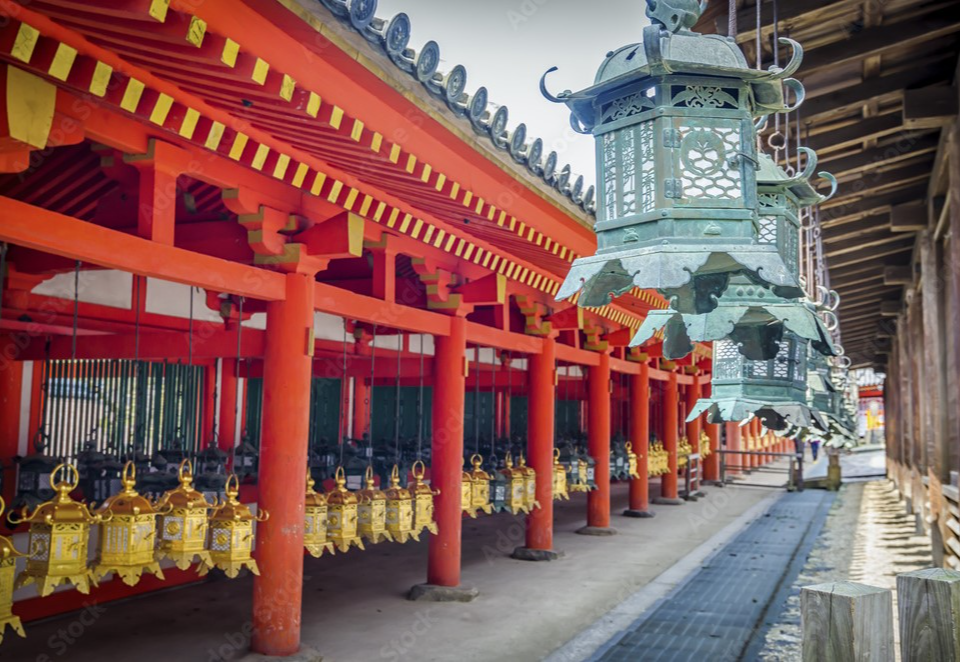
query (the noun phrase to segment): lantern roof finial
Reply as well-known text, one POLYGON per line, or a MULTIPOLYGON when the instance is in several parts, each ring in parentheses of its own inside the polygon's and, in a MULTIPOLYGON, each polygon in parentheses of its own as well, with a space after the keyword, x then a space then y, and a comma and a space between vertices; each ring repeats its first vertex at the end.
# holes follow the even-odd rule
POLYGON ((647 4, 646 15, 654 22, 661 25, 665 29, 672 33, 690 33, 692 27, 696 24, 707 5, 707 0, 646 0, 647 4))

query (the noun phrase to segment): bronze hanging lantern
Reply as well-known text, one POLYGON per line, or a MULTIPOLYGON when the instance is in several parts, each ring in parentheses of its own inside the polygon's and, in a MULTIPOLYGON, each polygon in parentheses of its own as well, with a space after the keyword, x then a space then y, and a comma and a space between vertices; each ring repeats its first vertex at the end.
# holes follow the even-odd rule
MULTIPOLYGON (((239 502, 239 479, 235 473, 228 477, 225 487, 225 500, 215 508, 209 519, 209 553, 214 567, 219 568, 230 578, 236 578, 241 570, 245 568, 255 575, 260 574, 256 560, 252 556, 254 536, 253 522, 265 522, 269 517, 269 512, 261 508, 255 516, 247 505, 239 502)), ((211 567, 205 565, 200 570, 199 575, 205 575, 211 567)))
POLYGON ((413 512, 414 506, 412 494, 409 490, 401 486, 399 467, 395 463, 391 471, 389 488, 385 491, 386 499, 386 523, 387 529, 395 542, 404 543, 411 539, 419 540, 419 535, 414 532, 413 512))
POLYGON ((342 466, 338 466, 335 472, 335 489, 327 495, 328 513, 328 538, 340 552, 347 552, 351 546, 356 546, 363 550, 364 546, 362 538, 358 534, 358 498, 356 494, 346 489, 346 477, 342 466))
MULTIPOLYGON (((810 341, 813 348, 822 354, 833 355, 836 351, 829 331, 837 325, 832 309, 823 301, 816 304, 806 299, 786 299, 765 285, 754 283, 745 274, 734 274, 716 301, 716 308, 704 314, 684 314, 671 305, 666 310, 650 310, 630 345, 643 344, 664 328, 664 358, 673 359, 683 357, 693 350, 694 343, 730 338, 736 342, 741 353, 751 360, 767 360, 776 357, 785 330, 810 341), (828 324, 821 319, 822 315, 828 318, 828 324)), ((799 214, 802 209, 829 200, 838 186, 833 176, 825 172, 817 173, 832 184, 828 195, 819 195, 810 182, 817 168, 817 157, 814 151, 803 147, 799 149, 807 156, 804 172, 792 177, 766 154, 760 154, 757 176, 758 222, 757 243, 776 247, 793 279, 799 280, 799 214)))
POLYGON ((59 584, 73 583, 80 593, 89 594, 91 584, 97 586, 97 577, 88 565, 87 554, 90 526, 102 522, 102 516, 90 512, 85 504, 73 500, 68 494, 78 486, 79 474, 76 468, 69 464, 59 464, 50 475, 49 482, 56 494, 51 500, 40 505, 30 514, 25 507, 16 521, 12 515, 8 518, 12 524, 29 523, 29 540, 26 567, 17 578, 15 589, 35 582, 41 597, 49 596, 59 584), (62 476, 61 480, 56 480, 58 473, 62 476))
POLYGON ((334 545, 327 538, 328 520, 328 508, 327 499, 325 495, 314 490, 315 483, 308 469, 306 477, 304 538, 304 546, 310 554, 316 558, 321 557, 326 550, 330 554, 334 553, 334 545))
POLYGON ((628 466, 627 471, 629 478, 639 478, 640 476, 638 468, 638 455, 633 450, 633 446, 631 442, 627 441, 624 446, 627 456, 627 462, 628 466))
POLYGON ((385 493, 377 488, 372 466, 368 465, 365 474, 365 488, 357 493, 358 501, 358 528, 360 535, 372 544, 377 544, 382 541, 391 541, 392 537, 386 526, 387 508, 387 499, 385 493))
POLYGON ((409 488, 414 500, 413 535, 418 536, 422 531, 426 530, 433 534, 437 534, 438 530, 434 517, 434 498, 440 491, 433 489, 424 480, 426 471, 424 463, 418 459, 413 464, 411 470, 413 481, 409 488))
MULTIPOLYGON (((13 599, 17 558, 24 556, 16 550, 11 540, 4 536, 0 535, 0 643, 2 643, 5 630, 9 628, 14 631, 22 637, 26 636, 20 618, 12 613, 13 599)), ((0 496, 0 517, 3 513, 5 508, 5 501, 0 496)))
POLYGON ((574 130, 595 135, 598 193, 596 254, 576 259, 556 297, 563 300, 579 292, 578 306, 602 306, 635 287, 658 289, 681 314, 703 314, 713 309, 733 274, 744 274, 751 283, 765 285, 784 298, 800 297, 804 293, 774 246, 757 243, 756 169, 757 165, 755 118, 795 109, 785 104, 784 87, 803 99, 803 87, 790 76, 799 68, 803 51, 794 40, 779 39, 794 50, 787 66, 763 71, 749 66, 734 39, 690 32, 703 10, 695 2, 686 2, 683 11, 661 1, 648 0, 647 15, 653 24, 643 29, 643 42, 612 51, 600 67, 593 85, 581 91, 550 95, 542 77, 541 92, 550 100, 568 106, 574 130))
POLYGON ((144 571, 151 573, 163 581, 164 576, 160 567, 156 550, 157 512, 150 500, 136 492, 136 472, 134 462, 128 461, 124 466, 121 478, 122 488, 120 492, 107 498, 96 513, 101 516, 98 558, 94 571, 100 579, 112 571, 118 574, 124 583, 131 586, 136 585, 144 571))
POLYGON ((203 494, 192 487, 193 475, 191 462, 186 459, 180 462, 178 469, 178 487, 164 493, 155 509, 161 511, 159 526, 159 550, 161 558, 168 558, 174 561, 178 569, 185 570, 196 561, 200 562, 198 570, 204 570, 213 565, 207 546, 208 519, 209 511, 216 506, 208 502, 203 494))
POLYGON ((477 518, 477 510, 474 505, 473 494, 473 480, 470 471, 463 470, 461 484, 461 500, 463 513, 473 518, 477 518))
POLYGON ((806 427, 814 425, 822 429, 825 424, 819 412, 807 404, 808 341, 790 332, 780 341, 778 355, 769 361, 753 361, 743 356, 733 341, 727 339, 715 341, 713 349, 713 364, 711 396, 696 403, 686 419, 690 422, 706 411, 710 423, 745 421, 757 416, 765 427, 771 430, 783 430, 791 426, 806 427))

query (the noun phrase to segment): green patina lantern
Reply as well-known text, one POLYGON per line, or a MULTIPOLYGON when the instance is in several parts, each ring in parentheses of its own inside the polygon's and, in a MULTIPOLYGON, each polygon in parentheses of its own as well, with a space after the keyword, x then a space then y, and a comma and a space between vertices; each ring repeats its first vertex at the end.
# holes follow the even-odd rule
POLYGON ((841 446, 857 442, 853 430, 854 426, 845 403, 845 392, 846 372, 851 360, 845 356, 829 358, 812 354, 810 360, 807 384, 808 388, 808 399, 810 406, 820 413, 826 424, 821 430, 814 431, 806 430, 800 431, 799 438, 803 440, 813 434, 823 439, 827 446, 841 446))
POLYGON ((714 308, 733 274, 742 274, 751 283, 771 288, 779 297, 792 298, 804 295, 796 277, 771 243, 758 243, 756 117, 793 110, 785 105, 784 87, 792 90, 800 102, 804 89, 789 76, 799 67, 803 50, 794 40, 780 39, 794 50, 787 66, 763 71, 749 67, 735 40, 715 35, 700 35, 690 31, 703 8, 692 0, 648 0, 647 14, 654 24, 644 29, 642 43, 629 45, 610 53, 598 71, 594 84, 581 91, 551 95, 541 80, 541 90, 549 100, 565 104, 571 111, 574 130, 595 136, 598 187, 597 254, 575 260, 556 298, 564 299, 580 292, 579 306, 601 306, 634 287, 658 289, 680 314, 705 314, 714 308))
MULTIPOLYGON (((753 282, 744 273, 731 276, 713 311, 702 315, 682 313, 672 305, 667 309, 650 311, 631 343, 638 346, 649 340, 660 329, 664 329, 664 357, 671 359, 680 358, 693 351, 694 343, 730 338, 736 342, 741 353, 751 360, 767 360, 776 357, 785 329, 808 340, 816 351, 830 356, 836 353, 829 330, 837 324, 828 292, 818 304, 806 299, 784 299, 773 289, 753 282)), ((836 188, 836 179, 825 171, 818 174, 832 183, 829 195, 818 194, 809 181, 817 167, 817 156, 811 149, 801 148, 807 157, 804 172, 792 177, 766 154, 760 154, 757 175, 757 190, 759 222, 757 240, 760 244, 775 246, 794 280, 799 280, 799 214, 802 209, 829 199, 836 188)))
POLYGON ((753 361, 742 355, 734 341, 727 339, 715 341, 714 346, 711 397, 699 400, 692 409, 687 420, 691 421, 707 411, 709 423, 745 421, 757 416, 766 428, 776 431, 785 430, 792 426, 807 428, 813 425, 823 430, 826 425, 816 408, 809 406, 807 398, 808 363, 808 341, 790 332, 785 332, 775 358, 765 361, 753 361))

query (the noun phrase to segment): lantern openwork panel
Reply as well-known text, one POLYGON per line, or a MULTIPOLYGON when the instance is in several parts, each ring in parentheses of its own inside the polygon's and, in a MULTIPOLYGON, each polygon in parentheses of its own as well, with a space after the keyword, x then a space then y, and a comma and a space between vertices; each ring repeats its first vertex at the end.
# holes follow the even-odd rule
POLYGON ((179 569, 185 570, 197 560, 201 569, 213 565, 207 548, 208 520, 210 510, 216 506, 208 502, 202 493, 194 489, 192 465, 188 460, 183 460, 178 467, 178 487, 165 493, 157 504, 157 510, 161 511, 158 527, 158 547, 161 557, 173 560, 179 569))
MULTIPOLYGON (((263 522, 269 518, 269 512, 261 509, 255 516, 248 506, 238 501, 239 489, 239 480, 236 474, 231 474, 227 481, 225 488, 226 497, 214 510, 210 516, 209 535, 209 554, 214 567, 221 569, 229 578, 236 578, 241 570, 245 568, 256 575, 260 575, 257 563, 252 557, 254 534, 254 522, 263 522)), ((211 566, 204 565, 200 570, 201 575, 207 574, 211 566)))
POLYGON ((328 502, 325 495, 314 490, 315 483, 308 469, 306 477, 304 536, 304 546, 313 557, 320 557, 325 552, 334 553, 334 547, 327 537, 328 502))
POLYGON ((411 469, 413 480, 409 488, 408 488, 413 498, 413 523, 412 532, 416 537, 425 530, 436 535, 438 530, 434 517, 434 497, 440 492, 434 490, 425 481, 426 470, 424 464, 421 460, 416 460, 411 469))

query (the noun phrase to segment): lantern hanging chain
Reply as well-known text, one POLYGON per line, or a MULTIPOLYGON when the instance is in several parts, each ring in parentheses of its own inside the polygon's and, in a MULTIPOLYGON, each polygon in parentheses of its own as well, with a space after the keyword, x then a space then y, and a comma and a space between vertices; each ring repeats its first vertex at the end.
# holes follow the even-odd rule
POLYGON ((755 65, 757 70, 762 70, 762 47, 761 20, 762 0, 755 0, 756 10, 755 52, 755 65))
MULTIPOLYGON (((244 297, 240 297, 237 303, 238 307, 237 334, 235 368, 235 372, 234 379, 239 382, 240 376, 240 369, 242 353, 242 333, 243 311, 244 297)), ((232 466, 236 467, 237 454, 239 445, 236 440, 231 440, 232 452, 232 466)), ((239 416, 240 410, 240 391, 238 391, 237 396, 234 401, 234 420, 236 421, 239 416)))
POLYGON ((76 360, 77 346, 78 323, 79 309, 79 277, 81 261, 77 260, 75 263, 74 282, 74 304, 72 328, 72 346, 71 356, 72 360, 76 360))
MULTIPOLYGON (((777 0, 772 0, 772 50, 773 64, 775 68, 779 67, 779 46, 778 13, 777 0)), ((780 154, 782 149, 786 150, 787 142, 781 140, 785 137, 781 134, 781 120, 780 113, 775 113, 775 121, 774 132, 769 141, 775 152, 775 162, 780 162, 780 154), (772 145, 770 141, 776 139, 772 145)))
POLYGON ((495 349, 491 347, 491 377, 492 381, 491 388, 491 437, 490 441, 491 451, 490 457, 493 458, 495 453, 496 423, 496 361, 496 357, 497 353, 495 349))
POLYGON ((419 345, 420 355, 419 359, 420 363, 419 370, 419 386, 417 412, 417 447, 416 451, 417 455, 416 459, 420 460, 422 456, 423 418, 424 373, 424 334, 420 334, 420 341, 419 345))
MULTIPOLYGON (((140 326, 141 292, 141 277, 134 275, 134 300, 133 304, 134 310, 135 332, 133 376, 133 388, 136 389, 139 383, 140 364, 139 359, 140 326)), ((132 460, 136 460, 137 447, 142 435, 142 427, 138 423, 138 419, 135 406, 135 415, 134 424, 131 430, 131 447, 130 451, 132 460)), ((132 399, 136 401, 136 393, 134 393, 132 399)))
POLYGON ((192 366, 193 352, 193 332, 194 310, 194 287, 190 285, 189 290, 188 337, 188 366, 192 366))
POLYGON ((371 368, 370 373, 371 377, 366 399, 368 417, 367 432, 367 451, 368 466, 372 466, 373 449, 372 444, 373 431, 372 424, 372 411, 375 371, 375 357, 377 330, 377 325, 375 324, 372 331, 372 337, 370 346, 371 368))
POLYGON ((728 37, 736 40, 737 32, 737 0, 729 0, 728 9, 728 37))
POLYGON ((394 424, 395 462, 400 464, 400 435, 401 401, 401 354, 403 347, 403 334, 398 334, 397 363, 397 371, 395 383, 395 417, 394 424))
POLYGON ((475 442, 475 453, 479 454, 480 448, 480 432, 479 409, 480 383, 479 359, 480 355, 480 346, 475 344, 475 385, 473 403, 474 432, 475 442))
POLYGON ((343 467, 344 459, 344 447, 347 436, 347 430, 346 409, 344 400, 343 391, 349 389, 349 385, 347 375, 347 321, 344 317, 343 352, 342 377, 342 391, 340 411, 340 419, 341 423, 340 427, 339 454, 339 466, 343 467))
POLYGON ((508 363, 507 367, 508 373, 507 396, 506 394, 507 406, 506 408, 509 413, 506 422, 508 446, 508 449, 511 449, 512 440, 511 431, 511 423, 512 409, 511 405, 512 393, 512 350, 508 350, 508 363))

